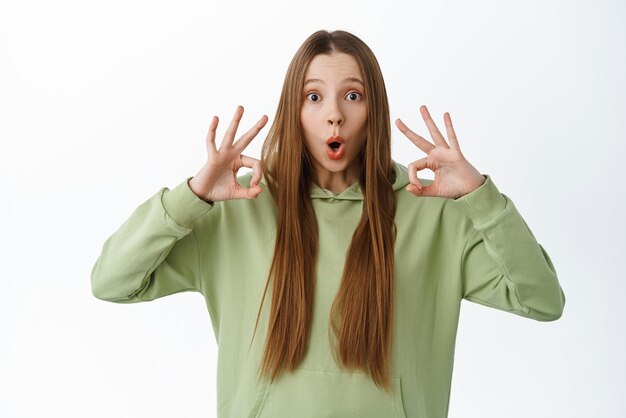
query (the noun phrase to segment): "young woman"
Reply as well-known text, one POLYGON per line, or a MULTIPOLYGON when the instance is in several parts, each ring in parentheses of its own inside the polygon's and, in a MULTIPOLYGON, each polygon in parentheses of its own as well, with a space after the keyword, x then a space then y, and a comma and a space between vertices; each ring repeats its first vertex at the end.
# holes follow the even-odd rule
POLYGON ((234 141, 243 110, 239 106, 218 149, 215 142, 218 119, 213 117, 207 137, 207 161, 199 171, 171 190, 164 187, 139 207, 105 243, 91 274, 93 294, 99 299, 121 303, 148 301, 182 291, 197 291, 205 297, 218 346, 218 417, 405 417, 438 418, 447 416, 457 326, 462 299, 541 321, 558 320, 566 301, 552 262, 511 201, 497 189, 490 176, 481 174, 462 154, 449 114, 444 114, 447 142, 424 105, 420 110, 434 143, 425 140, 397 119, 397 128, 427 155, 405 167, 392 160, 389 108, 383 78, 374 54, 358 37, 343 31, 319 31, 311 35, 298 50, 288 68, 276 115, 263 146, 261 161, 242 153, 268 120, 264 115, 249 131, 234 141), (417 178, 417 172, 427 168, 435 173, 434 181, 417 178), (241 167, 251 167, 252 173, 236 176, 241 167))

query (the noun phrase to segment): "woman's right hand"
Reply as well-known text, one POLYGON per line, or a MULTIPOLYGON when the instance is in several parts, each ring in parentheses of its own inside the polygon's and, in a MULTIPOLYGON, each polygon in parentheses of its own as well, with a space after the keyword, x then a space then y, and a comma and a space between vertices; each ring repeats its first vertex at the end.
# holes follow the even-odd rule
POLYGON ((192 191, 200 198, 208 202, 214 202, 240 198, 252 199, 262 192, 262 188, 258 184, 262 177, 261 165, 259 160, 241 154, 242 152, 268 121, 267 115, 263 115, 259 121, 233 144, 234 138, 243 113, 243 106, 238 107, 218 151, 215 144, 215 135, 219 119, 214 115, 206 139, 208 157, 206 162, 200 170, 188 183, 192 191), (253 169, 253 175, 250 182, 250 188, 241 187, 237 181, 237 171, 244 166, 253 169))

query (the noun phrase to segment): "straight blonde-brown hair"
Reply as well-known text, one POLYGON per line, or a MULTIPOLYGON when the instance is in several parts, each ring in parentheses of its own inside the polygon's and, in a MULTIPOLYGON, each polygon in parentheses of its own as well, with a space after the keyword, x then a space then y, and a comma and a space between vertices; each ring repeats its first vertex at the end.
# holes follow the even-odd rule
POLYGON ((362 169, 359 180, 363 196, 363 212, 349 247, 339 290, 332 306, 329 321, 329 334, 336 359, 342 368, 366 371, 377 385, 390 390, 389 372, 393 322, 394 256, 396 202, 392 186, 395 178, 391 156, 391 136, 388 100, 381 70, 373 52, 362 40, 349 32, 320 30, 308 37, 295 54, 287 70, 275 118, 262 147, 261 166, 277 210, 277 233, 274 254, 257 319, 254 335, 270 281, 273 283, 271 309, 260 374, 275 380, 282 368, 292 373, 306 354, 313 313, 318 241, 318 229, 310 195, 314 173, 310 155, 304 145, 300 114, 304 98, 303 86, 305 74, 311 59, 320 54, 345 53, 355 57, 364 78, 367 109, 367 135, 361 155, 362 169))

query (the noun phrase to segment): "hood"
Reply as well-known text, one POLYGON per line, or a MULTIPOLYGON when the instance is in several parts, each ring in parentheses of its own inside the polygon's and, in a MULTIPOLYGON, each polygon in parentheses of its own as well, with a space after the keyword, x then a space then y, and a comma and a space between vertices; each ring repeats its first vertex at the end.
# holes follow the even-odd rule
MULTIPOLYGON (((341 192, 333 192, 329 190, 321 188, 317 184, 313 183, 311 187, 311 191, 310 195, 312 199, 324 199, 347 200, 363 200, 363 196, 361 190, 359 181, 357 181, 341 192)), ((392 161, 396 175, 396 179, 392 185, 394 192, 406 187, 409 183, 407 168, 393 160, 392 161)), ((267 186, 267 185, 264 175, 260 182, 267 186)))

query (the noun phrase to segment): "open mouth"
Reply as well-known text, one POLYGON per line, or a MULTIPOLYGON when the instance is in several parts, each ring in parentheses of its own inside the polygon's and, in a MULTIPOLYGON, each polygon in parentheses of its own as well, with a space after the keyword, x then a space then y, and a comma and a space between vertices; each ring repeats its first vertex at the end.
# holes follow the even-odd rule
POLYGON ((328 156, 331 160, 340 160, 343 155, 344 150, 345 146, 342 142, 336 141, 332 141, 334 142, 330 142, 327 146, 328 156))
POLYGON ((335 136, 337 137, 332 137, 328 138, 327 143, 327 153, 330 159, 337 160, 341 159, 344 153, 344 149, 345 147, 343 138, 339 136, 335 136))

